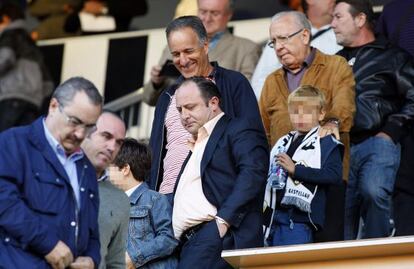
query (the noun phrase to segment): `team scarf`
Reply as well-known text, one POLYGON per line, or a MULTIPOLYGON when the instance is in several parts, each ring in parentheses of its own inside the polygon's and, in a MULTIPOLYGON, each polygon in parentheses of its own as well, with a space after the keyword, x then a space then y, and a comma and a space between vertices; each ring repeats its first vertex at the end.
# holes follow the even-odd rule
MULTIPOLYGON (((281 205, 293 206, 304 212, 311 213, 311 202, 318 189, 318 186, 313 184, 305 184, 295 180, 288 176, 286 183, 284 195, 281 201, 281 205)), ((321 165, 321 154, 319 130, 320 126, 318 126, 310 130, 296 150, 291 159, 297 164, 313 168, 320 169, 321 165)), ((269 215, 264 228, 265 238, 267 238, 270 231, 271 225, 276 208, 276 189, 271 187, 272 183, 269 177, 271 172, 269 167, 268 179, 266 187, 264 202, 264 212, 271 212, 271 215, 269 215)), ((270 162, 276 162, 276 155, 282 152, 286 152, 292 142, 298 137, 299 133, 296 131, 292 131, 278 140, 272 150, 270 156, 270 162)))

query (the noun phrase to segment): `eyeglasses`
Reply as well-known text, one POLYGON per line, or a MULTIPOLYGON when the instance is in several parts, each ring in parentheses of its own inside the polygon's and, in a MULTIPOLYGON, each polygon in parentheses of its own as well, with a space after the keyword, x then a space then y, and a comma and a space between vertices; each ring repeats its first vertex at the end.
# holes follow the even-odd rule
POLYGON ((285 36, 276 36, 276 38, 268 42, 270 43, 266 44, 271 48, 274 48, 277 42, 278 43, 284 45, 288 43, 292 37, 293 37, 298 34, 305 29, 303 28, 289 35, 285 36))
POLYGON ((59 110, 63 116, 64 116, 67 123, 71 128, 77 129, 81 129, 85 130, 86 135, 88 135, 92 133, 96 130, 96 124, 86 124, 83 122, 78 118, 77 117, 68 115, 63 109, 63 106, 59 105, 59 110))

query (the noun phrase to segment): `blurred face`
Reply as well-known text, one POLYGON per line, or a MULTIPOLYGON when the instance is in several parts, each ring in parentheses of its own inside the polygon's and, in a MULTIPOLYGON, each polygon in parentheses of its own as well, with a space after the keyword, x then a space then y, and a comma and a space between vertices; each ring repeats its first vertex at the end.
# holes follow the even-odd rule
POLYGON ((94 166, 98 173, 103 172, 115 158, 119 151, 122 144, 124 140, 126 131, 124 123, 120 119, 113 115, 109 113, 103 113, 99 118, 97 122, 97 127, 96 131, 86 138, 82 144, 82 148, 94 166))
POLYGON ((168 38, 168 43, 173 62, 175 66, 186 79, 193 76, 207 76, 208 74, 210 65, 208 59, 208 44, 206 43, 202 45, 200 43, 197 34, 190 28, 184 28, 171 32, 168 38))
POLYGON ((46 125, 54 137, 62 146, 67 154, 70 154, 78 150, 82 142, 87 135, 95 130, 96 126, 95 124, 101 112, 101 106, 90 103, 88 96, 83 92, 77 92, 74 97, 73 100, 64 106, 58 102, 56 98, 52 98, 49 107, 48 115, 46 119, 46 125))
POLYGON ((295 130, 296 130, 302 133, 306 133, 319 124, 319 122, 323 120, 325 113, 320 107, 319 101, 315 98, 303 97, 299 97, 292 99, 292 102, 288 106, 289 113, 291 122, 295 130))
POLYGON ((352 47, 354 43, 360 29, 359 25, 361 22, 361 17, 359 16, 353 17, 349 11, 350 5, 346 3, 340 2, 335 6, 333 14, 333 19, 331 25, 335 33, 337 43, 343 46, 348 47, 352 47))
POLYGON ((216 33, 224 31, 227 27, 227 22, 231 19, 232 13, 229 9, 229 5, 228 0, 198 0, 198 17, 201 19, 209 37, 213 37, 216 33))
POLYGON ((214 97, 209 100, 208 105, 202 97, 200 92, 195 83, 187 83, 180 87, 176 92, 176 103, 177 109, 180 114, 182 124, 187 131, 193 135, 197 135, 199 129, 207 122, 212 118, 213 118, 219 107, 217 97, 214 97))
POLYGON ((308 30, 304 29, 297 24, 291 16, 284 16, 279 19, 271 24, 270 29, 270 39, 274 42, 273 44, 275 52, 279 60, 284 67, 294 72, 299 70, 310 51, 309 43, 310 41, 310 34, 308 30))

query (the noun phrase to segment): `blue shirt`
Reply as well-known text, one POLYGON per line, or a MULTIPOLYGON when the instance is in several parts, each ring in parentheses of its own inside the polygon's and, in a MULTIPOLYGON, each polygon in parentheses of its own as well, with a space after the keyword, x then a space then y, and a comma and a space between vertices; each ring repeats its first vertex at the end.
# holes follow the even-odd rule
POLYGON ((215 48, 217 46, 218 42, 225 32, 220 32, 216 34, 209 40, 209 50, 211 50, 215 48))
POLYGON ((80 202, 79 185, 76 165, 76 161, 77 161, 84 157, 82 150, 80 149, 71 154, 72 155, 67 156, 63 147, 59 143, 53 136, 48 129, 45 123, 45 120, 43 120, 43 125, 46 139, 61 163, 65 170, 68 176, 69 180, 77 201, 78 206, 80 207, 80 202))

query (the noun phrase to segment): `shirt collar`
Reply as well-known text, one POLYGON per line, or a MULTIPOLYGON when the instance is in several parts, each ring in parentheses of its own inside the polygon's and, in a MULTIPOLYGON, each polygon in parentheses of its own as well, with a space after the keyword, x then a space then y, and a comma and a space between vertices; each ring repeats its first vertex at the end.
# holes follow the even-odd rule
POLYGON ((106 181, 108 179, 109 175, 109 173, 107 169, 105 169, 102 175, 103 176, 101 176, 98 178, 98 182, 102 181, 106 181))
POLYGON ((296 75, 297 74, 298 74, 305 68, 309 67, 312 63, 315 57, 316 53, 316 49, 312 47, 311 48, 309 55, 305 58, 301 68, 298 72, 294 73, 290 71, 290 70, 283 66, 282 67, 285 71, 296 75))
POLYGON ((218 42, 223 35, 224 35, 225 31, 221 31, 223 32, 219 32, 212 36, 212 37, 209 41, 209 49, 213 49, 217 46, 218 42))
POLYGON ((133 193, 143 182, 139 182, 138 185, 135 186, 131 188, 126 191, 125 192, 128 197, 130 197, 133 193))
POLYGON ((208 136, 210 136, 214 128, 217 123, 221 118, 223 115, 224 117, 224 112, 222 112, 215 117, 211 119, 203 125, 203 126, 207 132, 208 136))
POLYGON ((57 156, 60 156, 65 158, 70 158, 74 160, 74 161, 78 160, 82 158, 84 154, 80 148, 71 154, 72 155, 67 156, 65 151, 61 144, 59 143, 49 130, 45 122, 45 117, 43 120, 43 124, 44 132, 46 139, 54 152, 57 156))

